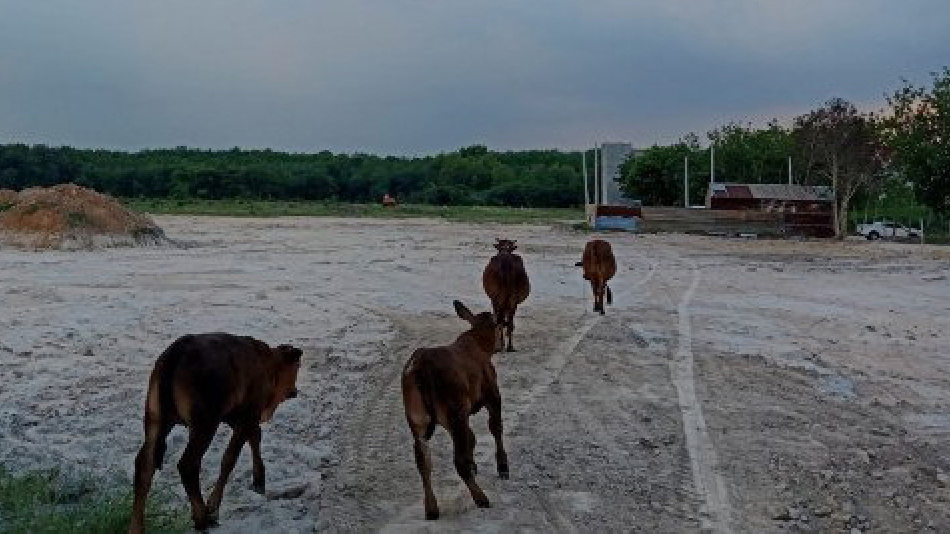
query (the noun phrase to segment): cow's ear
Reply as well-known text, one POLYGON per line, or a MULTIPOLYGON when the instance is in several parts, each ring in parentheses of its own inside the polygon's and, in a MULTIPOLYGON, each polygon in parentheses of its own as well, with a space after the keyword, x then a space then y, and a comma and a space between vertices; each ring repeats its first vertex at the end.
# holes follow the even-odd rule
POLYGON ((455 309, 458 316, 464 320, 468 321, 470 323, 474 321, 474 316, 470 310, 461 302, 458 300, 454 300, 453 303, 455 309))
POLYGON ((298 348, 294 347, 290 345, 280 345, 278 349, 285 362, 292 363, 299 362, 301 358, 302 354, 302 350, 298 348))

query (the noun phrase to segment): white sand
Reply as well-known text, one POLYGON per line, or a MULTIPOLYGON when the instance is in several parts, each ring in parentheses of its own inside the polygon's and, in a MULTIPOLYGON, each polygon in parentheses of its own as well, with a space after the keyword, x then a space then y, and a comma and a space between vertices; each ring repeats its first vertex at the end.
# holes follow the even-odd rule
MULTIPOLYGON (((884 530, 950 529, 947 477, 950 469, 950 256, 947 249, 878 243, 797 243, 674 236, 609 235, 621 267, 613 284, 615 303, 603 318, 593 316, 589 291, 575 266, 588 235, 545 226, 466 225, 419 219, 394 221, 314 218, 246 219, 203 217, 157 217, 169 237, 195 243, 193 248, 125 248, 71 252, 0 251, 0 463, 17 470, 71 464, 99 473, 118 473, 130 480, 134 455, 141 442, 141 413, 146 381, 155 358, 174 339, 189 332, 224 331, 252 335, 273 343, 293 343, 305 349, 300 397, 282 406, 262 438, 270 500, 250 492, 249 454, 244 452, 225 495, 219 532, 362 531, 601 531, 638 528, 647 531, 697 531, 704 523, 753 532, 798 526, 836 530, 861 521, 884 530), (397 375, 412 348, 449 342, 465 325, 453 315, 451 301, 457 297, 476 310, 489 309, 479 280, 495 237, 517 238, 532 281, 532 294, 516 316, 515 353, 498 355, 512 480, 497 480, 484 413, 473 417, 481 482, 494 507, 476 510, 452 470, 449 439, 441 432, 434 438, 436 490, 445 517, 436 523, 422 521, 421 487, 401 409, 397 375), (691 351, 694 394, 706 427, 702 444, 715 454, 703 454, 689 443, 675 365, 685 338, 691 351), (772 520, 774 506, 807 510, 806 519, 772 520), (721 473, 724 496, 702 487, 710 472, 721 473), (855 449, 870 453, 870 465, 854 465, 855 449), (695 275, 701 280, 688 302, 683 298, 695 275)), ((184 445, 184 429, 173 431, 159 484, 172 488, 183 515, 188 515, 174 466, 184 445)), ((204 463, 203 485, 210 488, 226 441, 224 428, 204 463)))

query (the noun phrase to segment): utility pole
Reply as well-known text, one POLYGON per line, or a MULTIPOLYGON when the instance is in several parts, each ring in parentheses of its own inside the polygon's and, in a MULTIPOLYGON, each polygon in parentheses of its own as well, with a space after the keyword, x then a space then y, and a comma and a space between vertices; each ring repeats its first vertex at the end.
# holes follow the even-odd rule
POLYGON ((792 164, 792 159, 790 155, 788 158, 788 183, 789 185, 793 185, 792 164))
POLYGON ((594 203, 599 206, 602 200, 601 182, 602 178, 601 174, 602 158, 601 150, 597 144, 595 144, 594 155, 595 160, 594 179, 594 203))
POLYGON ((689 195, 688 162, 688 156, 684 156, 684 208, 689 208, 689 195))
POLYGON ((710 146, 710 183, 715 183, 715 168, 714 164, 715 160, 714 155, 714 146, 712 143, 710 146))
POLYGON ((582 173, 584 184, 584 189, 585 209, 586 211, 586 206, 590 203, 590 199, 588 189, 588 175, 586 163, 586 155, 587 149, 585 148, 582 152, 582 173))

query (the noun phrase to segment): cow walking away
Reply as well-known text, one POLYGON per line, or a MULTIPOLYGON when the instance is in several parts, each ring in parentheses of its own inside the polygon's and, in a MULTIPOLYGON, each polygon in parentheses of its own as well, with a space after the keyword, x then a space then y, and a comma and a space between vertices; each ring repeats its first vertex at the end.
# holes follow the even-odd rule
POLYGON ((145 504, 155 470, 161 468, 166 448, 166 437, 175 425, 182 424, 189 428, 188 442, 178 464, 181 480, 190 501, 192 519, 196 530, 203 531, 215 524, 225 485, 245 442, 250 445, 252 457, 252 489, 263 494, 265 487, 265 472, 260 452, 261 424, 270 420, 279 404, 297 395, 296 382, 302 351, 286 344, 273 348, 254 338, 223 333, 185 335, 175 341, 159 356, 149 379, 144 418, 145 440, 135 460, 134 501, 129 533, 143 532, 145 504), (224 453, 219 476, 206 503, 202 496, 199 481, 201 461, 222 421, 234 430, 231 439, 224 453))
POLYGON ((477 412, 484 406, 488 411, 488 426, 495 440, 497 470, 500 477, 506 480, 510 473, 502 438, 501 399, 495 369, 491 361, 492 354, 500 349, 498 333, 500 327, 491 313, 485 312, 475 315, 458 300, 453 303, 459 317, 468 322, 472 328, 459 335, 451 345, 431 348, 421 348, 414 351, 405 366, 402 376, 402 389, 406 418, 413 437, 415 460, 423 482, 425 515, 426 519, 433 520, 439 518, 439 508, 431 486, 431 459, 428 444, 436 425, 440 425, 450 433, 454 446, 454 464, 458 474, 467 486, 477 507, 489 507, 489 501, 474 479, 477 470, 474 460, 475 436, 469 424, 469 416, 477 412))
POLYGON ((606 240, 594 239, 587 243, 584 250, 582 260, 579 265, 583 266, 583 278, 590 281, 594 297, 594 304, 593 311, 605 314, 604 303, 605 294, 607 304, 612 304, 612 293, 607 283, 616 274, 616 261, 611 246, 606 240))
POLYGON ((507 332, 507 346, 506 350, 510 352, 515 350, 512 343, 513 321, 517 306, 526 300, 530 292, 530 283, 521 257, 513 253, 516 248, 516 240, 498 239, 494 246, 499 252, 491 258, 483 273, 482 281, 485 292, 491 301, 496 320, 505 329, 499 331, 499 335, 503 337, 507 332))

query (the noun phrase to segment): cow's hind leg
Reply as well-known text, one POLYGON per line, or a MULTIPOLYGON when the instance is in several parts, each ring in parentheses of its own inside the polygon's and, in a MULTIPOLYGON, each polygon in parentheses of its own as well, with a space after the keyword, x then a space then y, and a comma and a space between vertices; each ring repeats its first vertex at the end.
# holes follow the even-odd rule
POLYGON ((406 411, 406 417, 413 439, 414 454, 416 465, 423 483, 425 518, 429 520, 439 519, 439 508, 431 484, 431 473, 432 463, 427 439, 431 437, 435 422, 433 416, 427 412, 421 393, 416 386, 408 386, 404 379, 403 387, 404 403, 406 411))
POLYGON ((469 425, 469 434, 470 452, 470 456, 472 459, 471 467, 473 475, 477 475, 477 464, 474 460, 474 450, 476 443, 476 436, 469 425))
POLYGON ((132 516, 129 528, 129 533, 141 533, 144 529, 144 518, 147 496, 151 485, 155 470, 160 468, 165 447, 165 440, 173 425, 164 424, 156 417, 147 415, 144 424, 145 435, 144 442, 137 455, 135 461, 134 488, 134 496, 132 516))
MULTIPOLYGON (((488 498, 474 480, 474 474, 471 468, 473 461, 473 445, 469 439, 473 434, 468 424, 467 417, 459 415, 452 423, 451 434, 454 447, 454 463, 458 474, 468 488, 476 505, 482 508, 486 508, 490 506, 488 498)), ((469 413, 462 410, 460 413, 469 413)))
POLYGON ((597 297, 598 303, 599 311, 601 315, 605 315, 604 295, 606 286, 601 281, 599 288, 598 295, 598 299, 597 297))
POLYGON ((512 336, 514 328, 514 321, 515 309, 510 309, 506 314, 505 325, 508 339, 506 351, 510 352, 514 352, 515 348, 513 347, 512 336))
POLYGON ((603 313, 602 294, 598 281, 597 277, 591 277, 590 282, 594 299, 593 311, 603 313))
POLYGON ((214 437, 218 424, 204 425, 193 422, 189 435, 189 439, 178 465, 180 476, 191 505, 192 519, 196 530, 200 532, 206 530, 212 525, 208 508, 201 494, 199 478, 202 458, 214 437))
POLYGON ((222 457, 220 472, 217 480, 208 499, 209 521, 216 522, 218 518, 218 513, 225 486, 240 454, 241 449, 246 441, 245 429, 241 426, 233 429, 232 437, 222 457))
POLYGON ((424 492, 424 499, 425 519, 432 520, 438 519, 440 514, 438 504, 431 485, 431 475, 432 465, 428 442, 421 434, 413 431, 414 445, 414 454, 417 467, 423 482, 424 492))

